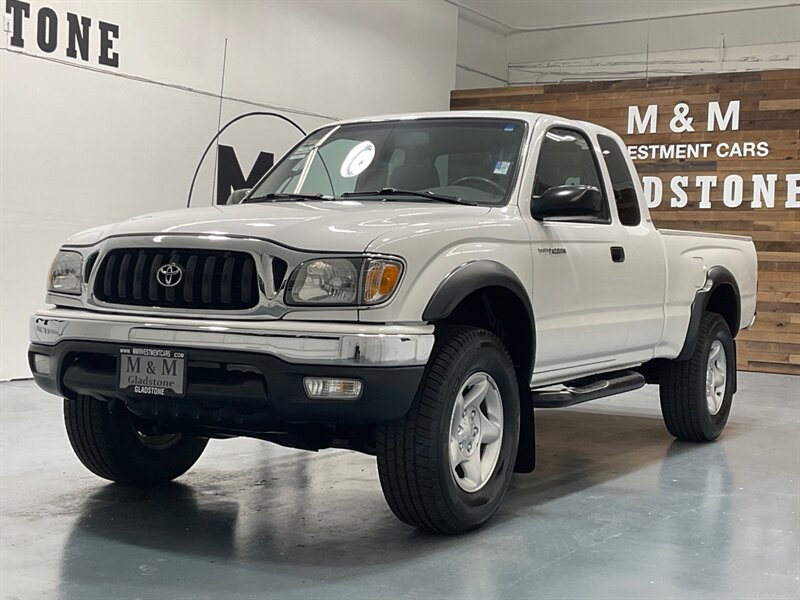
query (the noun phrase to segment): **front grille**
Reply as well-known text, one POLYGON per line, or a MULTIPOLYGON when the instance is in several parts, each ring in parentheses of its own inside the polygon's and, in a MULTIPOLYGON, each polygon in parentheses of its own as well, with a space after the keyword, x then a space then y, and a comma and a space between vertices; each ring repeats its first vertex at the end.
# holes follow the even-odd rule
MULTIPOLYGON (((124 305, 192 309, 223 310, 242 310, 254 307, 259 299, 256 265, 251 255, 244 252, 215 250, 154 248, 138 249, 116 249, 108 251, 97 269, 94 288, 95 297, 103 302, 124 305), (171 287, 163 284, 164 274, 159 282, 159 270, 172 263, 180 268, 179 282, 171 287)), ((173 274, 169 283, 178 276, 173 274)))

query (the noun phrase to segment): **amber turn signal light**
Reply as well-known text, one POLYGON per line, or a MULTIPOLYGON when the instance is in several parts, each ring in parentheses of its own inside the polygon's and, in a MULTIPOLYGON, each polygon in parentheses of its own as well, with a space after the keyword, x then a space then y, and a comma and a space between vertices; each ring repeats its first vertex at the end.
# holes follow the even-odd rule
POLYGON ((399 283, 402 270, 402 265, 400 262, 386 259, 367 259, 365 263, 363 285, 363 300, 364 304, 377 304, 387 299, 394 291, 399 283))

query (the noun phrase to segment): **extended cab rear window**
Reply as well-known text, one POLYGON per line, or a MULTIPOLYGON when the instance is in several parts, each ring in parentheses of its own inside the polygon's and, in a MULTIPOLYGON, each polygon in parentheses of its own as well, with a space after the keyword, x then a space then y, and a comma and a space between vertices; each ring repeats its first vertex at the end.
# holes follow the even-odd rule
POLYGON ((611 180, 618 213, 621 224, 625 226, 635 226, 640 224, 641 218, 638 199, 631 172, 626 161, 625 156, 619 145, 613 138, 600 134, 598 139, 611 180))

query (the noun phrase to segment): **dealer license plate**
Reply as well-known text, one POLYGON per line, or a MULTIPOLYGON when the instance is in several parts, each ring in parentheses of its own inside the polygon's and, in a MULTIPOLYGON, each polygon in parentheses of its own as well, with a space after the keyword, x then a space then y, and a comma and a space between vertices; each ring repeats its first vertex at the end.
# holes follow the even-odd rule
POLYGON ((181 396, 185 395, 186 379, 186 352, 162 348, 120 348, 118 389, 139 394, 158 396, 181 396))

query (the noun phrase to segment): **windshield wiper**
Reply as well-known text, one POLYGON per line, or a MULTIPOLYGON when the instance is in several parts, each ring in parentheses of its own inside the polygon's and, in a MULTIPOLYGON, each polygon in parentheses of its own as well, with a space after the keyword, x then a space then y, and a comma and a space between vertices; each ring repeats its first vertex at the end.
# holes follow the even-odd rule
POLYGON ((425 192, 408 190, 402 190, 394 188, 384 188, 379 190, 371 191, 346 192, 341 194, 341 197, 357 197, 380 196, 408 196, 424 198, 431 200, 455 204, 476 206, 477 202, 467 201, 459 197, 433 193, 430 191, 425 192))
POLYGON ((309 200, 333 200, 334 196, 327 196, 320 193, 313 194, 293 193, 268 193, 264 195, 248 198, 245 203, 254 202, 279 202, 286 201, 309 200))

